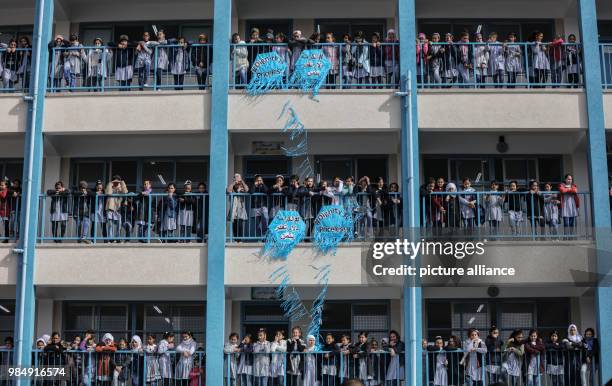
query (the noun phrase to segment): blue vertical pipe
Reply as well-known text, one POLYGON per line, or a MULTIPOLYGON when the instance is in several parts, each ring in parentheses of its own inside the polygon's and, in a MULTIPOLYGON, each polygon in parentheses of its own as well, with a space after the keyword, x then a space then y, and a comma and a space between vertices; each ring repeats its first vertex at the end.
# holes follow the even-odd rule
MULTIPOLYGON (((32 348, 34 339, 35 307, 34 273, 36 238, 38 223, 38 199, 41 189, 43 150, 43 131, 45 94, 47 86, 47 64, 49 60, 47 44, 51 39, 53 19, 53 0, 36 0, 36 17, 33 38, 33 47, 29 93, 25 98, 28 105, 28 121, 25 135, 22 204, 22 215, 20 227, 20 238, 17 252, 21 254, 18 268, 16 294, 15 331, 15 365, 22 366, 31 366, 32 348)), ((28 384, 23 379, 20 384, 28 384)))
MULTIPOLYGON (((601 72, 601 61, 598 42, 599 38, 597 27, 596 0, 579 0, 579 21, 583 48, 584 80, 588 118, 588 146, 590 183, 592 191, 591 199, 597 251, 597 268, 599 273, 607 274, 612 267, 610 252, 612 248, 611 222, 608 192, 608 179, 606 141, 601 72)), ((596 299, 598 330, 601 351, 600 384, 605 384, 612 379, 612 361, 603 358, 612 358, 612 280, 609 275, 599 281, 596 291, 596 299)))
POLYGON ((223 385, 223 357, 224 335, 225 297, 224 278, 226 199, 225 190, 228 166, 228 109, 230 40, 231 26, 231 12, 232 4, 231 0, 214 0, 214 11, 213 41, 214 45, 211 112, 210 169, 210 196, 208 250, 206 321, 206 367, 207 383, 214 385, 223 385))
MULTIPOLYGON (((419 181, 419 142, 417 106, 416 57, 416 33, 415 0, 398 0, 398 9, 400 50, 400 71, 402 104, 401 111, 401 164, 402 182, 403 216, 404 238, 419 239, 420 214, 419 181)), ((421 289, 418 281, 413 278, 408 278, 404 284, 403 300, 404 304, 404 337, 406 345, 405 366, 407 385, 421 385, 423 380, 422 367, 423 362, 421 341, 422 327, 422 310, 421 289)), ((418 256, 414 264, 419 265, 420 258, 418 256)))

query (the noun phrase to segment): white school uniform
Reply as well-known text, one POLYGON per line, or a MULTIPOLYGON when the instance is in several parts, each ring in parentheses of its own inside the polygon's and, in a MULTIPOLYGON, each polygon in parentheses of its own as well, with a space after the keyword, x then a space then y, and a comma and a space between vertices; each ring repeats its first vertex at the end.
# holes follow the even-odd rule
POLYGON ((523 63, 522 56, 522 50, 520 45, 514 44, 508 44, 505 48, 505 71, 510 72, 516 73, 521 72, 523 63))
POLYGON ((271 351, 271 345, 269 341, 260 342, 258 341, 253 344, 253 377, 268 377, 270 374, 270 356, 268 355, 271 351))

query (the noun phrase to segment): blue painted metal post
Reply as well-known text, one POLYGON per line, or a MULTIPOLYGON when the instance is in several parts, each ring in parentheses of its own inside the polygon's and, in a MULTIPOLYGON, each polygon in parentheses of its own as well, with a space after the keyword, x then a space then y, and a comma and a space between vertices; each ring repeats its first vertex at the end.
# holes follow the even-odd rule
POLYGON ((579 0, 579 20, 583 47, 584 81, 586 95, 588 118, 588 142, 592 209, 597 251, 597 268, 599 273, 608 275, 599 281, 596 292, 596 305, 598 312, 598 330, 601 352, 600 370, 601 384, 606 384, 612 377, 612 362, 606 358, 612 358, 612 279, 609 274, 612 264, 610 253, 612 249, 611 221, 608 191, 608 178, 605 129, 603 103, 601 71, 601 61, 598 42, 599 38, 597 28, 596 0, 579 0))
POLYGON ((223 385, 223 361, 225 301, 224 271, 226 224, 226 197, 225 190, 228 166, 228 133, 227 129, 228 119, 229 63, 232 0, 215 0, 214 2, 213 57, 212 100, 211 109, 210 174, 210 206, 208 246, 206 333, 206 372, 207 384, 216 385, 223 385))
MULTIPOLYGON (((17 250, 21 253, 17 277, 15 331, 15 366, 31 366, 32 350, 34 338, 35 306, 34 273, 36 238, 38 225, 38 198, 40 194, 42 171, 43 149, 43 126, 45 94, 47 85, 47 65, 49 58, 47 43, 51 38, 53 19, 53 0, 36 0, 36 17, 34 29, 31 77, 29 88, 29 93, 25 98, 28 104, 28 124, 25 136, 23 182, 22 215, 20 229, 20 240, 17 250)), ((22 380, 17 384, 28 384, 29 382, 22 380)))
MULTIPOLYGON (((419 164, 419 141, 417 112, 416 51, 416 33, 415 0, 398 0, 398 9, 400 50, 400 95, 402 96, 401 157, 403 216, 404 237, 418 240, 420 231, 419 164)), ((404 304, 404 337, 406 345, 405 366, 407 385, 422 385, 422 365, 423 361, 421 341, 422 329, 422 304, 420 282, 414 278, 410 278, 405 281, 403 298, 404 304)), ((417 257, 414 262, 418 267, 421 257, 417 257)))

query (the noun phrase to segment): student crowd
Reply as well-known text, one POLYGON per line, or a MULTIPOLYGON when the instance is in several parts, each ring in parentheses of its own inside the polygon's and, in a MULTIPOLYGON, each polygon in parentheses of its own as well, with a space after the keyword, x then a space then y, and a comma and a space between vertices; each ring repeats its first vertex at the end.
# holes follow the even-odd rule
MULTIPOLYGON (((69 238, 88 243, 101 232, 104 242, 116 242, 137 239, 142 242, 151 238, 169 242, 197 240, 202 243, 208 232, 208 204, 207 185, 203 181, 194 186, 188 179, 179 192, 175 183, 168 183, 163 193, 154 193, 151 181, 144 181, 142 188, 135 192, 129 192, 126 183, 118 174, 106 185, 99 180, 91 190, 86 181, 81 181, 77 189, 68 190, 60 180, 46 194, 51 237, 44 236, 58 243, 65 239, 70 219, 74 220, 75 232, 69 238)), ((373 181, 367 176, 360 177, 356 184, 352 177, 323 180, 316 184, 313 177, 306 177, 302 182, 297 175, 290 176, 288 183, 282 175, 276 176, 271 186, 266 185, 261 175, 255 175, 251 184, 247 184, 238 173, 227 187, 228 199, 228 219, 232 239, 239 241, 243 239, 259 240, 265 238, 269 224, 279 210, 296 210, 306 223, 306 236, 312 236, 315 218, 323 205, 341 205, 355 216, 355 236, 366 238, 382 236, 385 231, 398 233, 402 225, 402 200, 398 183, 387 184, 382 176, 373 181)), ((422 224, 434 232, 462 229, 465 233, 484 224, 494 235, 507 223, 511 235, 520 235, 528 225, 537 234, 557 236, 562 225, 564 234, 572 235, 575 231, 584 195, 580 194, 571 174, 567 174, 562 183, 530 181, 525 189, 520 187, 517 181, 511 181, 504 191, 500 182, 491 181, 488 189, 480 193, 473 187, 471 178, 464 178, 460 187, 442 177, 430 179, 421 186, 422 224)), ((21 201, 21 185, 19 180, 0 180, 0 219, 5 242, 18 236, 21 201)))
POLYGON ((582 336, 575 324, 570 324, 565 337, 555 330, 546 337, 541 336, 537 329, 532 329, 526 334, 520 329, 513 330, 507 339, 500 337, 500 330, 494 326, 490 328, 488 336, 483 340, 479 331, 473 328, 468 331, 466 340, 462 343, 460 338, 454 335, 449 337, 446 343, 442 336, 437 336, 431 346, 424 339, 423 347, 426 357, 426 369, 428 384, 437 386, 460 385, 502 385, 517 386, 526 385, 531 386, 547 383, 545 379, 550 379, 552 386, 588 386, 594 384, 598 367, 599 353, 599 343, 593 328, 587 328, 582 336))
MULTIPOLYGON (((361 331, 354 343, 346 333, 338 337, 329 332, 318 338, 310 335, 303 339, 301 327, 295 326, 287 338, 283 330, 276 330, 273 336, 264 328, 259 329, 255 337, 247 333, 242 338, 236 333, 231 333, 224 347, 224 377, 228 386, 285 386, 335 386, 351 379, 361 380, 367 386, 399 386, 404 378, 405 345, 398 332, 393 330, 380 341, 361 331)), ((587 328, 582 335, 576 325, 570 324, 564 337, 556 329, 543 338, 536 328, 525 333, 522 329, 513 330, 507 338, 502 338, 497 327, 491 327, 485 340, 476 328, 468 329, 465 340, 452 334, 447 340, 437 335, 431 344, 425 338, 422 343, 424 377, 428 385, 440 386, 481 385, 536 385, 549 379, 553 386, 591 386, 598 372, 599 344, 593 328, 587 328)), ((182 332, 179 344, 172 332, 166 332, 158 342, 156 334, 148 334, 144 343, 139 335, 133 335, 130 341, 120 338, 116 343, 112 334, 106 333, 99 342, 94 331, 87 331, 81 336, 76 336, 69 342, 63 341, 57 332, 37 338, 34 363, 52 366, 66 366, 71 374, 71 384, 84 384, 140 385, 145 383, 153 385, 203 385, 203 371, 204 361, 202 350, 189 331, 182 332)), ((2 364, 10 364, 13 339, 8 336, 2 348, 2 364)))
MULTIPOLYGON (((538 87, 548 84, 576 87, 580 84, 582 69, 581 49, 573 33, 565 40, 561 34, 546 42, 543 32, 535 31, 527 43, 519 43, 514 32, 499 40, 497 32, 491 32, 486 38, 480 33, 473 34, 473 41, 468 31, 458 35, 434 33, 429 37, 419 32, 416 44, 416 59, 418 84, 430 87, 473 86, 484 87, 488 83, 497 87, 515 88, 517 82, 538 87)), ((96 91, 105 85, 109 88, 130 89, 134 80, 138 83, 137 89, 172 87, 169 79, 173 79, 174 90, 183 90, 186 75, 193 74, 199 89, 206 89, 212 67, 213 49, 206 34, 200 34, 197 40, 192 42, 181 36, 169 38, 162 28, 153 38, 148 31, 136 40, 126 35, 120 35, 116 42, 106 42, 98 36, 90 42, 81 42, 76 34, 71 34, 67 39, 59 33, 49 45, 50 58, 49 69, 50 85, 55 91, 81 89, 96 91), (114 76, 114 84, 107 83, 114 76)), ((332 65, 326 81, 327 87, 336 87, 341 83, 347 87, 397 87, 399 82, 399 43, 394 29, 389 29, 384 37, 377 31, 368 36, 362 31, 336 37, 332 32, 314 33, 307 37, 299 30, 293 31, 290 37, 270 29, 263 35, 258 28, 252 28, 247 42, 237 33, 232 34, 230 55, 233 83, 236 87, 243 87, 250 79, 250 68, 260 53, 275 52, 287 63, 287 78, 291 75, 302 52, 307 49, 321 48, 332 65)), ((9 90, 20 80, 25 87, 29 80, 31 45, 28 38, 23 37, 0 46, 0 68, 4 89, 9 90)))
POLYGON ((95 237, 98 229, 102 230, 102 239, 106 242, 128 241, 135 231, 137 240, 144 242, 149 236, 149 232, 153 232, 164 241, 170 242, 179 240, 187 242, 194 239, 193 233, 199 242, 203 241, 207 229, 208 197, 205 183, 200 182, 195 191, 192 187, 192 182, 188 180, 184 182, 182 191, 178 193, 175 183, 167 183, 165 195, 154 195, 151 181, 145 179, 142 189, 137 193, 130 193, 124 180, 116 174, 107 185, 101 181, 97 181, 93 190, 89 189, 86 181, 81 181, 77 190, 72 191, 66 188, 62 181, 58 181, 53 189, 46 191, 49 198, 49 218, 51 225, 52 239, 59 244, 65 236, 69 218, 76 219, 76 236, 79 242, 88 242, 95 237))
POLYGON ((502 190, 500 182, 491 181, 488 190, 478 196, 470 178, 463 178, 461 190, 452 182, 446 182, 442 176, 437 179, 431 178, 421 188, 421 194, 424 205, 424 220, 427 226, 437 231, 446 228, 462 227, 467 231, 486 223, 492 233, 496 233, 502 223, 506 208, 508 223, 512 235, 519 235, 526 224, 531 224, 534 232, 544 234, 548 226, 550 235, 557 235, 559 226, 563 224, 565 234, 571 234, 575 229, 581 203, 579 192, 571 174, 566 174, 563 182, 555 186, 552 182, 543 183, 544 191, 540 190, 541 183, 534 180, 529 181, 527 189, 520 188, 517 181, 510 181, 507 191, 502 190))

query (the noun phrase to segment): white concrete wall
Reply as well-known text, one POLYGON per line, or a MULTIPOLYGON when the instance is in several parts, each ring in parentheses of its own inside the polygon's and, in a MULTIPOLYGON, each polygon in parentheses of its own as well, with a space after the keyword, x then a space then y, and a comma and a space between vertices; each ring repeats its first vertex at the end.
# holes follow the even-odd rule
POLYGON ((582 91, 551 90, 506 90, 500 91, 494 90, 458 90, 424 90, 419 92, 419 128, 423 131, 452 131, 456 130, 483 131, 509 130, 514 131, 564 131, 583 130, 587 128, 586 108, 584 95, 582 91))
POLYGON ((487 1, 475 0, 468 0, 458 3, 452 0, 445 0, 433 2, 428 0, 416 0, 416 12, 418 18, 427 18, 486 19, 490 20, 496 17, 510 19, 526 19, 530 18, 549 19, 554 19, 563 18, 571 4, 571 0, 516 0, 512 1, 500 0, 491 0, 487 1))
POLYGON ((44 334, 49 334, 53 331, 56 331, 53 321, 56 314, 54 311, 54 303, 53 299, 41 298, 37 298, 36 303, 36 325, 35 329, 37 337, 42 336, 44 334))
MULTIPOLYGON (((419 92, 419 125, 421 131, 477 131, 488 132, 501 130, 535 132, 581 131, 587 128, 585 99, 582 92, 562 90, 476 90, 426 90, 419 92)), ((80 93, 53 95, 47 98, 45 120, 45 132, 51 134, 89 134, 172 133, 204 132, 210 130, 210 93, 177 92, 154 93, 148 92, 129 94, 119 93, 93 94, 80 93)), ((367 131, 371 132, 398 131, 401 125, 400 100, 389 91, 365 90, 343 91, 323 90, 318 103, 301 94, 293 92, 276 92, 258 98, 248 97, 243 92, 230 95, 228 129, 237 132, 278 132, 286 120, 278 118, 285 103, 289 100, 309 132, 326 131, 367 131)), ((27 104, 17 97, 0 97, 0 111, 7 119, 7 124, 0 125, 0 134, 25 132, 27 104)), ((604 97, 606 127, 612 130, 612 96, 607 92, 604 97)))
MULTIPOLYGON (((16 278, 18 266, 18 255, 12 252, 13 246, 9 245, 5 245, 0 248, 0 286, 11 286, 16 284, 16 278)), ((14 289, 13 291, 13 297, 14 295, 14 289)))
MULTIPOLYGON (((396 2, 391 0, 379 0, 375 2, 368 0, 311 0, 307 2, 293 0, 289 1, 262 0, 254 2, 250 0, 237 0, 237 9, 241 19, 291 19, 295 18, 299 15, 299 19, 336 18, 342 19, 361 18, 382 18, 393 17, 395 14, 396 2)), ((302 32, 307 33, 312 32, 313 25, 312 23, 302 32)))
POLYGON ((603 101, 605 121, 605 126, 608 130, 612 129, 612 91, 605 91, 604 93, 604 97, 603 101))
POLYGON ((398 130, 401 125, 399 110, 400 100, 389 91, 367 90, 350 90, 345 91, 335 90, 323 90, 318 97, 319 102, 315 102, 306 95, 292 91, 281 91, 258 97, 248 97, 242 92, 231 93, 229 100, 229 129, 235 131, 278 131, 286 122, 288 115, 278 119, 285 103, 290 102, 302 122, 309 131, 327 130, 358 131, 374 130, 379 131, 398 130))
POLYGON ((9 133, 24 133, 27 125, 27 104, 23 102, 23 97, 16 95, 4 95, 0 97, 0 117, 2 117, 2 123, 0 126, 0 134, 9 133))
POLYGON ((37 255, 35 275, 35 284, 39 286, 118 286, 122 287, 159 286, 204 286, 206 274, 206 250, 198 245, 154 245, 148 246, 124 244, 100 246, 93 248, 65 244, 60 246, 42 246, 37 249, 37 255))
POLYGON ((54 134, 99 133, 110 134, 144 132, 161 133, 168 132, 175 133, 210 130, 210 93, 174 92, 164 92, 162 96, 161 92, 144 92, 128 95, 116 92, 102 94, 72 93, 74 94, 51 95, 46 99, 45 120, 45 132, 54 134))
POLYGON ((213 15, 213 8, 211 0, 196 1, 182 0, 169 2, 161 0, 133 0, 127 1, 112 0, 104 2, 85 0, 64 0, 69 19, 74 22, 89 22, 110 21, 114 22, 144 20, 211 20, 213 15))
MULTIPOLYGON (((34 283, 39 286, 64 287, 97 287, 101 286, 136 287, 189 287, 206 285, 206 248, 194 245, 147 245, 129 244, 89 246, 74 244, 45 245, 38 248, 34 283)), ((369 247, 360 243, 355 243, 339 248, 335 256, 319 256, 310 245, 301 245, 293 251, 287 261, 272 261, 260 256, 261 244, 248 244, 227 246, 226 252, 225 283, 229 287, 272 286, 269 275, 278 268, 286 264, 293 284, 297 286, 316 286, 317 267, 327 264, 332 265, 329 281, 330 286, 356 286, 385 287, 401 285, 401 281, 387 281, 375 283, 367 279, 368 271, 362 249, 369 247)), ((513 277, 485 278, 477 277, 463 278, 461 283, 467 285, 512 285, 543 286, 575 283, 576 278, 585 283, 588 275, 580 275, 575 272, 589 272, 593 263, 588 257, 590 243, 550 243, 542 241, 537 243, 487 243, 487 255, 470 259, 470 265, 481 264, 494 267, 514 267, 517 274, 513 277), (533 260, 540 262, 534 266, 533 260)), ((14 257, 8 250, 5 255, 6 268, 0 270, 0 284, 10 285, 15 283, 15 268, 14 257)), ((447 279, 427 278, 422 282, 429 287, 447 283, 447 279)), ((442 261, 438 257, 424 256, 423 264, 439 265, 442 261)))

